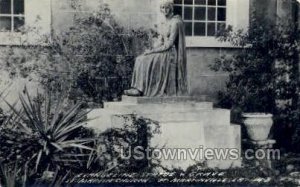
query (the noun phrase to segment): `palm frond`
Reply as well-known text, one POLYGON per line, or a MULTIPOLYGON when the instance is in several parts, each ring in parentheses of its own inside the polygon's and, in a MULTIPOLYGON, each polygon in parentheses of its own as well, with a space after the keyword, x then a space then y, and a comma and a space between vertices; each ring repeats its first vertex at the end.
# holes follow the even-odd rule
POLYGON ((62 126, 66 124, 71 121, 72 121, 72 119, 76 117, 78 113, 78 109, 80 108, 81 104, 77 104, 64 114, 64 116, 59 124, 58 123, 56 129, 60 129, 61 127, 62 126))
POLYGON ((45 123, 48 127, 49 129, 47 130, 51 130, 52 129, 50 125, 51 108, 51 95, 49 91, 48 91, 46 96, 45 97, 45 102, 44 115, 45 123))
POLYGON ((35 168, 36 172, 37 171, 40 164, 41 159, 43 152, 44 151, 40 150, 37 156, 35 168))
POLYGON ((54 134, 55 137, 53 137, 57 140, 63 138, 63 139, 67 139, 67 135, 68 136, 74 132, 76 130, 83 126, 83 124, 79 123, 78 124, 74 124, 67 126, 59 131, 57 134, 54 134))
POLYGON ((64 186, 63 185, 63 183, 66 182, 67 177, 70 175, 70 171, 67 171, 67 172, 64 176, 60 176, 59 173, 59 169, 57 169, 55 173, 55 175, 53 180, 50 185, 50 187, 64 186))
POLYGON ((65 95, 64 93, 62 97, 59 97, 59 99, 57 103, 56 104, 56 105, 53 118, 50 126, 54 129, 51 130, 54 130, 55 126, 55 124, 58 120, 59 119, 59 115, 62 109, 63 103, 65 97, 63 96, 65 95))
POLYGON ((63 148, 61 146, 56 143, 51 142, 51 146, 52 145, 60 151, 63 151, 63 148))
POLYGON ((47 161, 54 167, 56 160, 67 154, 73 154, 73 156, 65 158, 65 160, 77 160, 77 164, 81 165, 88 161, 79 159, 81 154, 87 154, 86 158, 94 149, 87 145, 95 140, 91 139, 76 139, 76 135, 79 130, 84 124, 88 111, 81 111, 81 104, 75 105, 68 110, 64 111, 63 104, 64 97, 59 97, 54 110, 53 102, 49 93, 46 94, 36 100, 32 99, 25 89, 25 94, 19 96, 22 109, 17 111, 15 105, 11 105, 7 102, 13 112, 14 116, 8 116, 9 123, 16 122, 22 130, 24 128, 29 136, 35 136, 39 139, 38 143, 41 147, 30 157, 29 162, 35 165, 35 171, 39 170, 42 165, 49 165, 42 162, 47 161))
POLYGON ((77 144, 73 143, 75 144, 65 144, 61 146, 64 148, 69 148, 73 147, 74 148, 78 148, 87 150, 94 151, 94 149, 89 147, 82 144, 77 144))

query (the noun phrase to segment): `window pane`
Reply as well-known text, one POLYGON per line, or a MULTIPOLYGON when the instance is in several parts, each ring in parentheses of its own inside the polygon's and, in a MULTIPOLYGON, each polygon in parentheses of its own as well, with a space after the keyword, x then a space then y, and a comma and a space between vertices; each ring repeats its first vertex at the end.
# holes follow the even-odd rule
POLYGON ((12 22, 10 17, 0 17, 0 30, 1 32, 6 31, 11 31, 11 26, 12 22))
POLYGON ((17 31, 21 31, 21 27, 23 27, 25 23, 24 18, 25 17, 15 17, 14 20, 14 31, 19 32, 17 31))
POLYGON ((197 36, 205 36, 206 29, 205 26, 207 24, 203 23, 195 23, 194 28, 195 26, 194 31, 194 35, 197 36))
POLYGON ((182 6, 174 6, 174 13, 175 15, 179 15, 182 16, 182 6))
POLYGON ((182 0, 174 0, 174 4, 182 4, 182 0))
POLYGON ((190 22, 186 22, 185 25, 185 32, 186 36, 192 36, 192 23, 190 22))
POLYGON ((195 20, 206 20, 206 8, 204 7, 195 7, 195 20))
POLYGON ((224 8, 218 8, 218 21, 226 21, 226 9, 224 8))
POLYGON ((206 5, 206 0, 195 0, 195 4, 200 5, 206 5))
POLYGON ((184 0, 184 4, 191 5, 193 5, 193 0, 184 0))
POLYGON ((3 14, 10 14, 11 12, 11 0, 0 0, 0 13, 3 14))
POLYGON ((213 21, 217 20, 216 19, 216 8, 208 8, 208 20, 213 21))
POLYGON ((14 0, 14 14, 24 14, 24 0, 14 0))
POLYGON ((226 6, 226 0, 218 0, 218 5, 222 6, 226 6))
POLYGON ((192 20, 193 16, 192 13, 193 15, 193 8, 191 7, 184 7, 184 20, 192 20))
POLYGON ((216 5, 216 0, 208 0, 208 5, 216 5))
POLYGON ((207 26, 207 35, 210 36, 215 36, 216 32, 215 33, 216 29, 216 24, 214 23, 208 23, 207 26))

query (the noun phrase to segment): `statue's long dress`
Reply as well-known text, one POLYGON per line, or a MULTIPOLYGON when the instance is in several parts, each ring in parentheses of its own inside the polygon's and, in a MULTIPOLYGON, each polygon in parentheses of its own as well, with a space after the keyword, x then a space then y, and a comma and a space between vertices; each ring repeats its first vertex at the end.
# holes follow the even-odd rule
POLYGON ((187 84, 186 61, 185 38, 184 29, 184 25, 182 19, 178 16, 174 16, 166 23, 164 31, 162 34, 163 38, 163 45, 154 53, 148 55, 144 55, 137 57, 134 68, 131 87, 137 89, 143 93, 143 96, 153 97, 174 96, 180 96, 188 94, 187 84))

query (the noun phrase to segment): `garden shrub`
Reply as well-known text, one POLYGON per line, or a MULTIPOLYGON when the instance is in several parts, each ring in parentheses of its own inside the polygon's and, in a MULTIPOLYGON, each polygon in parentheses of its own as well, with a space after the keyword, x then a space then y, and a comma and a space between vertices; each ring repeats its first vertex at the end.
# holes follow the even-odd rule
POLYGON ((216 71, 223 71, 229 73, 229 79, 227 82, 225 91, 219 93, 219 98, 221 107, 229 108, 238 113, 234 120, 240 123, 241 119, 240 113, 245 112, 257 112, 270 113, 274 114, 274 133, 273 137, 278 140, 278 143, 282 146, 291 148, 292 140, 292 135, 299 124, 299 120, 300 114, 298 101, 299 93, 299 74, 298 70, 299 48, 299 33, 294 24, 289 24, 288 28, 285 24, 273 23, 268 20, 258 20, 252 18, 250 26, 247 32, 242 30, 234 31, 230 26, 218 35, 219 40, 223 42, 229 42, 234 46, 238 47, 238 51, 230 57, 223 56, 215 61, 211 68, 216 71))
POLYGON ((45 170, 55 170, 58 168, 63 168, 66 170, 80 168, 87 165, 87 159, 90 152, 94 150, 86 145, 93 140, 80 138, 78 134, 85 123, 85 117, 87 113, 83 111, 80 104, 77 104, 67 109, 63 106, 65 98, 63 96, 54 102, 50 94, 38 94, 38 98, 32 98, 27 91, 24 95, 20 95, 20 99, 22 107, 20 109, 14 105, 7 103, 11 107, 11 112, 6 118, 1 128, 0 138, 2 143, 0 153, 1 162, 5 164, 15 163, 23 169, 28 168, 27 172, 29 176, 34 175, 40 176, 45 170))
POLYGON ((122 124, 122 128, 115 128, 109 129, 102 133, 97 136, 97 140, 94 145, 96 150, 90 161, 91 171, 102 171, 109 170, 112 172, 116 172, 120 173, 125 172, 137 172, 147 170, 151 170, 158 163, 154 160, 147 160, 147 158, 139 160, 133 157, 133 150, 138 146, 143 147, 144 150, 150 146, 150 141, 152 137, 156 134, 160 133, 160 127, 158 123, 150 119, 145 118, 133 114, 129 115, 120 115, 119 117, 124 119, 124 124, 122 124), (128 159, 123 159, 121 154, 128 156, 132 156, 128 159))
MULTIPOLYGON (((108 6, 103 5, 95 12, 87 13, 83 14, 79 12, 74 14, 74 24, 68 29, 59 33, 54 33, 50 36, 40 36, 40 43, 45 45, 27 45, 28 41, 24 41, 25 48, 22 47, 8 46, 5 51, 6 57, 2 69, 9 72, 12 78, 19 77, 25 77, 31 80, 40 82, 43 87, 49 89, 58 94, 64 90, 68 90, 70 99, 75 102, 80 102, 91 103, 91 105, 101 106, 102 101, 109 100, 119 99, 123 91, 130 86, 131 75, 133 68, 135 57, 141 53, 152 45, 151 37, 155 35, 155 30, 146 30, 142 28, 133 30, 124 28, 117 23, 112 15, 108 6)), ((39 33, 38 29, 34 28, 24 28, 24 33, 33 30, 37 33, 39 33)))
MULTIPOLYGON (((112 170, 120 172, 129 172, 154 169, 152 160, 136 160, 133 157, 127 160, 120 158, 120 148, 126 150, 133 149, 137 146, 147 147, 154 133, 159 133, 159 126, 157 122, 134 115, 124 116, 119 116, 125 119, 130 119, 132 123, 123 122, 123 128, 117 128, 109 129, 103 133, 97 135, 92 130, 85 127, 87 110, 86 112, 79 103, 72 107, 64 105, 65 96, 55 99, 48 92, 41 94, 34 98, 28 95, 27 91, 20 95, 21 105, 21 109, 8 103, 11 109, 7 114, 0 128, 0 139, 1 143, 0 152, 0 165, 9 170, 10 174, 17 174, 16 181, 11 182, 20 182, 25 177, 29 183, 34 183, 48 172, 55 172, 56 176, 68 174, 67 178, 77 174, 112 170), (13 173, 15 166, 17 169, 17 173, 13 173)), ((58 177, 58 182, 61 182, 62 178, 58 177)), ((0 176, 5 174, 0 171, 0 176)))

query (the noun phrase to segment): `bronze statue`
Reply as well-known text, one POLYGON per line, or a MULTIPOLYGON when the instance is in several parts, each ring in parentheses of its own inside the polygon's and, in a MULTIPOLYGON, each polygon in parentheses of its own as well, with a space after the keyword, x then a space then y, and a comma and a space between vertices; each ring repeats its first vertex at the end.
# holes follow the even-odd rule
POLYGON ((167 96, 180 96, 188 94, 187 81, 186 54, 184 28, 184 24, 180 16, 173 14, 173 2, 170 0, 164 0, 160 6, 160 11, 166 18, 160 31, 161 39, 161 45, 153 49, 147 51, 136 59, 132 78, 131 89, 124 91, 125 95, 132 96, 162 97, 167 96))

